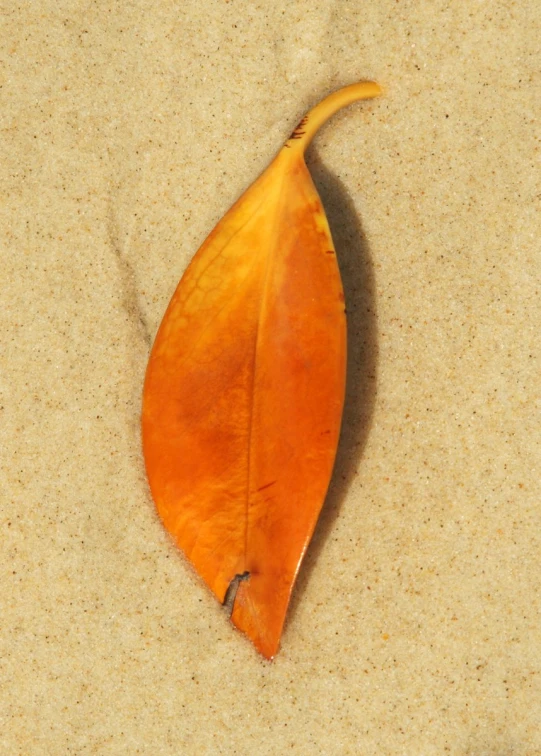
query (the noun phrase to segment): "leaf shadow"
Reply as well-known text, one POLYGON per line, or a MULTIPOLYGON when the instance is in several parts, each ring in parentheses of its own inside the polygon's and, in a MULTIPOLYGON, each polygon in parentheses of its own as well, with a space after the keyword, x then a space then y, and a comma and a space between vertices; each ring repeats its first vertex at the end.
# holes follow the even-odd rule
POLYGON ((348 326, 347 345, 348 351, 346 393, 340 440, 330 486, 317 525, 303 561, 293 592, 286 621, 286 626, 295 615, 320 554, 338 516, 340 508, 358 468, 372 423, 376 396, 378 352, 377 333, 377 320, 374 270, 367 240, 357 211, 343 182, 323 165, 316 150, 311 148, 307 162, 324 206, 335 246, 344 288, 348 326))

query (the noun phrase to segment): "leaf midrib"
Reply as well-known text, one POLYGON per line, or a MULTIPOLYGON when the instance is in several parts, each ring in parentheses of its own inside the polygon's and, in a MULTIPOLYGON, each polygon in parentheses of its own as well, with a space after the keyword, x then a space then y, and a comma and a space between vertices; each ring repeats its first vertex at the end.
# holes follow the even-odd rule
MULTIPOLYGON (((261 320, 267 298, 270 269, 273 261, 279 235, 273 233, 272 242, 267 251, 267 256, 261 289, 260 302, 257 319, 252 361, 252 379, 250 393, 248 428, 247 471, 244 528, 245 528, 243 562, 245 571, 247 569, 248 543, 248 528, 251 497, 252 450, 253 430, 253 418, 258 357, 261 320)), ((289 171, 286 166, 281 177, 275 213, 275 221, 270 228, 276 228, 285 203, 283 196, 283 189, 286 177, 289 171)))

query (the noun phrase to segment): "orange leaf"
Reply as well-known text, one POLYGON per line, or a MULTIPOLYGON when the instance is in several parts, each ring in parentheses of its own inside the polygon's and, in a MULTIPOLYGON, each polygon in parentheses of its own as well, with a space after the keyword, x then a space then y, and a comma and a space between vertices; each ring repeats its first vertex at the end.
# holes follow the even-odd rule
POLYGON ((277 651, 292 587, 326 494, 337 448, 344 399, 346 356, 346 325, 342 287, 330 232, 321 202, 305 164, 304 151, 321 124, 340 107, 381 93, 376 83, 364 82, 334 92, 308 113, 261 177, 240 198, 211 233, 189 265, 167 309, 152 350, 145 381, 143 405, 143 440, 145 461, 152 494, 163 523, 221 603, 231 586, 237 589, 232 612, 232 622, 247 635, 264 656, 271 659, 277 651))

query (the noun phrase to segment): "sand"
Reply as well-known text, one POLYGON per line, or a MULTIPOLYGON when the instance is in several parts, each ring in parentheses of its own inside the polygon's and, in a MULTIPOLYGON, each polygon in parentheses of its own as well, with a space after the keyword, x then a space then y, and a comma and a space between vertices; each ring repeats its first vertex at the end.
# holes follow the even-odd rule
POLYGON ((233 754, 531 756, 541 753, 541 487, 540 274, 539 231, 539 48, 541 11, 533 3, 390 0, 280 3, 243 0, 3 1, 1 11, 1 161, 0 548, 0 752, 9 756, 233 754), (148 491, 140 445, 140 399, 149 348, 170 296, 192 255, 221 216, 268 163, 307 108, 338 86, 371 77, 385 87, 384 99, 354 105, 334 117, 316 139, 307 158, 328 212, 344 277, 350 325, 348 394, 342 442, 328 501, 299 577, 277 659, 266 663, 236 629, 162 529, 148 491))

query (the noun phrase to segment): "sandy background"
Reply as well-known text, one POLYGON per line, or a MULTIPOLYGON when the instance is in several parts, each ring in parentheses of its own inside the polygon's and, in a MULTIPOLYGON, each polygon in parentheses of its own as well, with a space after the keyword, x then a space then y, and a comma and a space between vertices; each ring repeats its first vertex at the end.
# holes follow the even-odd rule
POLYGON ((498 1, 250 2, 246 0, 2 1, 1 14, 1 146, 0 563, 0 754, 24 756, 78 754, 367 754, 517 756, 541 755, 540 376, 539 134, 541 13, 535 3, 498 1), (386 98, 344 109, 319 133, 308 159, 325 202, 344 275, 350 321, 351 366, 343 440, 328 503, 299 579, 279 655, 272 665, 261 660, 173 547, 155 514, 144 476, 139 430, 141 388, 150 344, 170 296, 192 254, 233 201, 267 164, 306 109, 335 87, 371 77, 386 87, 386 98))

